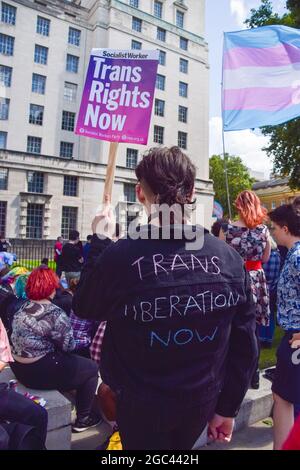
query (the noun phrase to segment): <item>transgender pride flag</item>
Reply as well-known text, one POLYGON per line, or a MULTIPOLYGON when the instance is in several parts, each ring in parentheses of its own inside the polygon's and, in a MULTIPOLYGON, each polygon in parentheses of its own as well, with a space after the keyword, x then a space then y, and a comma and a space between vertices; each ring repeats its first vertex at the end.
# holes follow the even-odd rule
POLYGON ((231 131, 280 124, 300 116, 300 30, 280 25, 261 27, 237 32, 225 33, 224 44, 223 69, 223 126, 225 131, 231 131))

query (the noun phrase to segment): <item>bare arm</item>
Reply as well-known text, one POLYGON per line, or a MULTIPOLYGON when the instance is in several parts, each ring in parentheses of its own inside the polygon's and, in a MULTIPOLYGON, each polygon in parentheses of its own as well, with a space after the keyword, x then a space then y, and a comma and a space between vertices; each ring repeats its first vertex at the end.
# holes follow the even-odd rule
POLYGON ((269 238, 267 242, 267 243, 262 259, 262 263, 267 263, 270 257, 271 251, 271 244, 269 238))

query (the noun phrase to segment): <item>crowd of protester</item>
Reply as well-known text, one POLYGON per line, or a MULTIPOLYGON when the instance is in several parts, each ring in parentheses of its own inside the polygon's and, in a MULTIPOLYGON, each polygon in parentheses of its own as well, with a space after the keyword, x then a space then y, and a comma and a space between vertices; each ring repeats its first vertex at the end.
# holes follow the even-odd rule
MULTIPOLYGON (((194 188, 196 170, 190 159, 176 147, 153 149, 143 157, 136 169, 138 198, 148 216, 148 224, 140 227, 140 238, 121 237, 108 203, 92 223, 93 232, 82 246, 79 232, 72 230, 66 243, 59 236, 54 247, 55 272, 50 268, 47 257, 31 272, 15 263, 16 257, 8 252, 9 242, 1 235, 0 273, 0 371, 8 364, 19 382, 29 388, 75 393, 76 417, 72 431, 80 432, 99 424, 103 417, 117 426, 124 449, 190 450, 208 423, 208 434, 211 439, 226 442, 231 440, 234 422, 248 387, 259 388, 260 375, 258 365, 260 347, 271 348, 276 326, 285 331, 277 353, 277 368, 271 375, 274 400, 274 449, 299 448, 299 426, 292 430, 300 400, 300 367, 297 353, 300 346, 300 198, 268 213, 253 191, 243 191, 234 202, 238 215, 237 220, 222 219, 214 223, 211 231, 193 226, 189 219, 195 199, 194 188), (183 208, 179 215, 170 215, 168 240, 162 236, 163 215, 151 210, 158 204, 183 208), (188 241, 199 236, 203 237, 201 247, 188 248, 188 241), (182 210, 187 205, 191 211, 182 210)), ((46 449, 47 411, 0 382, 0 449, 46 449)))

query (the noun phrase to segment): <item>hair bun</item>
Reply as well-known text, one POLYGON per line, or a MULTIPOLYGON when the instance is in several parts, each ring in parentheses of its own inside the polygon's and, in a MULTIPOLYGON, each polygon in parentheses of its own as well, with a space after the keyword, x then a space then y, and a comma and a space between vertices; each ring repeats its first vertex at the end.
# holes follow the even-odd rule
POLYGON ((298 216, 300 217, 300 197, 296 197, 293 203, 292 204, 294 213, 298 216))

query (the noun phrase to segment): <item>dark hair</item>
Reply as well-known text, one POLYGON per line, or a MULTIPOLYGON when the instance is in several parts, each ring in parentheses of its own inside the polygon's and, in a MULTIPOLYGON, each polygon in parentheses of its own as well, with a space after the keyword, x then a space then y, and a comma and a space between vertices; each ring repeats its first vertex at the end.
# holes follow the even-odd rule
POLYGON ((88 241, 92 240, 93 236, 92 235, 88 235, 87 237, 87 241, 88 241))
POLYGON ((78 231, 77 230, 73 230, 69 232, 69 240, 74 241, 78 239, 79 239, 79 235, 80 235, 78 231))
POLYGON ((62 236, 58 236, 57 238, 57 242, 60 238, 64 238, 62 236))
POLYGON ((182 205, 190 203, 195 181, 196 173, 196 168, 187 155, 184 154, 179 148, 174 146, 170 148, 162 147, 152 148, 145 154, 135 170, 137 178, 141 183, 143 179, 157 198, 156 204, 166 204, 170 206, 174 204, 180 204, 182 205))
POLYGON ((214 223, 211 228, 211 232, 215 237, 219 237, 220 231, 222 227, 222 225, 228 223, 228 219, 227 218, 223 218, 214 222, 214 223))
POLYGON ((43 258, 41 262, 41 264, 45 264, 48 265, 49 259, 50 258, 43 258))
POLYGON ((292 204, 286 204, 281 206, 277 208, 273 211, 269 213, 269 216, 272 221, 277 224, 281 227, 286 226, 292 236, 300 237, 300 197, 297 197, 292 204))

